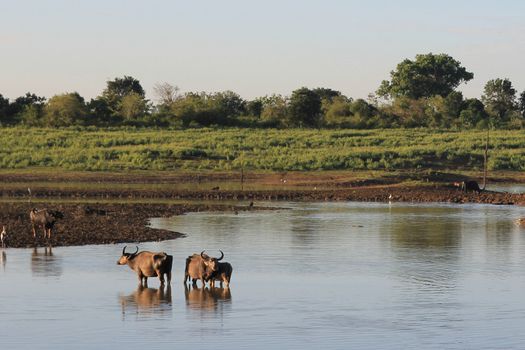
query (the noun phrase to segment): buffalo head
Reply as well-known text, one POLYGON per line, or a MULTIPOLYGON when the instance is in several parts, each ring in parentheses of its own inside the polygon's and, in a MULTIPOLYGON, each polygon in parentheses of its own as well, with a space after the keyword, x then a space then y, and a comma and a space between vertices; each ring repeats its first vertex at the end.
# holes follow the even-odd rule
POLYGON ((136 252, 132 253, 126 253, 126 251, 125 251, 127 246, 126 246, 123 248, 122 255, 117 262, 118 265, 126 265, 128 261, 133 259, 137 254, 139 250, 138 246, 137 248, 136 246, 136 252))
POLYGON ((203 253, 206 251, 202 251, 200 255, 203 260, 203 261, 206 266, 210 271, 215 272, 218 270, 218 261, 222 260, 224 256, 224 252, 220 251, 221 255, 219 258, 211 257, 206 254, 203 253))

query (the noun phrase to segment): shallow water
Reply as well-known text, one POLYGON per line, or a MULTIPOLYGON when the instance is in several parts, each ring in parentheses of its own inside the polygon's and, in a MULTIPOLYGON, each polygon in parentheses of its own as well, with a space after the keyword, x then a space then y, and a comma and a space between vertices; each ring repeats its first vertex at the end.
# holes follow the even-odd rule
POLYGON ((188 234, 184 239, 140 245, 142 249, 164 250, 174 255, 174 278, 170 289, 158 289, 159 281, 151 278, 148 289, 138 289, 136 277, 127 267, 115 265, 123 246, 117 245, 39 249, 5 249, 0 256, 0 349, 106 349, 228 348, 273 349, 385 349, 522 349, 525 345, 525 335, 522 330, 525 323, 525 231, 516 226, 512 220, 525 215, 521 207, 474 205, 335 203, 285 203, 291 209, 274 212, 197 213, 166 219, 152 219, 153 227, 173 229, 188 234), (185 256, 206 248, 213 255, 221 248, 234 268, 231 289, 185 289, 182 283, 185 256))

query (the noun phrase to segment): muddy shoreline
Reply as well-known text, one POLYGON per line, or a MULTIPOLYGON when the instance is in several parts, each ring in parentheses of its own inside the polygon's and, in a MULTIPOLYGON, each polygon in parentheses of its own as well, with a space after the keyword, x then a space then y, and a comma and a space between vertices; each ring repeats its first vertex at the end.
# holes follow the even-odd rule
POLYGON ((252 190, 225 190, 216 185, 214 181, 231 180, 235 178, 232 174, 199 175, 198 183, 204 185, 199 189, 190 189, 196 180, 195 174, 170 175, 165 178, 146 174, 145 176, 90 173, 86 174, 32 175, 0 175, 0 197, 0 226, 7 226, 8 235, 6 243, 8 247, 29 247, 46 245, 59 246, 128 243, 174 239, 181 237, 182 233, 153 229, 147 226, 151 217, 166 217, 201 211, 234 211, 265 209, 257 205, 259 201, 343 201, 428 203, 432 202, 453 203, 473 203, 503 205, 525 205, 525 194, 486 191, 465 193, 450 185, 449 177, 442 178, 440 182, 417 182, 400 179, 371 178, 360 180, 347 175, 319 174, 308 177, 306 173, 294 174, 269 174, 258 178, 248 177, 252 183, 271 184, 270 189, 252 190), (57 222, 51 240, 42 239, 42 229, 37 234, 37 240, 33 239, 28 212, 34 207, 58 210, 64 213, 65 218, 57 222), (164 186, 158 187, 154 185, 165 184, 166 178, 177 183, 177 187, 164 186), (67 187, 56 186, 60 183, 76 181, 78 185, 67 187), (28 191, 29 183, 38 182, 38 190, 28 191), (285 181, 297 187, 289 190, 282 186, 285 181), (145 184, 137 187, 125 187, 130 183, 145 184), (250 202, 256 203, 253 207, 248 206, 250 202), (323 189, 318 189, 317 185, 323 185, 323 189), (125 186, 118 187, 115 183, 125 186))
MULTIPOLYGON (((38 246, 73 246, 97 244, 136 243, 151 241, 162 241, 183 237, 184 233, 149 228, 149 219, 153 217, 167 217, 184 214, 189 212, 208 211, 235 211, 248 210, 248 207, 235 207, 223 205, 159 204, 124 203, 120 204, 51 204, 46 207, 61 211, 65 218, 57 220, 50 239, 44 238, 42 228, 36 230, 36 239, 33 238, 32 229, 29 217, 31 203, 0 203, 0 224, 6 227, 8 234, 5 240, 7 248, 26 248, 38 246)), ((44 208, 41 204, 38 208, 44 208)))

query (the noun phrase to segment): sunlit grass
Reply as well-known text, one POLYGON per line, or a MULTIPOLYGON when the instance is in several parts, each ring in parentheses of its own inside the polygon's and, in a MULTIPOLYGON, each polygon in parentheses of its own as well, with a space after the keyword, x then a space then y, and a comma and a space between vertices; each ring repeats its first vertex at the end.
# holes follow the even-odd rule
MULTIPOLYGON (((197 171, 201 170, 228 171, 242 168, 260 171, 364 170, 429 169, 450 169, 477 170, 482 169, 485 131, 468 131, 460 132, 422 129, 370 130, 323 130, 301 129, 286 130, 264 129, 199 129, 177 130, 133 129, 85 129, 3 128, 0 139, 0 168, 5 169, 20 169, 38 167, 84 171, 157 171, 174 170, 197 171)), ((525 132, 519 131, 495 131, 491 133, 489 170, 525 170, 525 132)))

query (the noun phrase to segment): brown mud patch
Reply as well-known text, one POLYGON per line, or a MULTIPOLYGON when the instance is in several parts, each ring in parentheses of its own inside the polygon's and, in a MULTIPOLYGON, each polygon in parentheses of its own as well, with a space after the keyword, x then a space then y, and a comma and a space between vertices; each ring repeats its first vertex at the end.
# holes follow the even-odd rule
MULTIPOLYGON (((220 205, 195 205, 135 204, 56 204, 48 205, 47 208, 60 211, 64 214, 64 218, 57 220, 50 239, 43 238, 43 228, 37 228, 34 240, 29 215, 32 206, 28 203, 0 203, 0 225, 5 226, 8 234, 6 238, 6 247, 13 248, 41 246, 65 246, 95 244, 109 244, 167 240, 182 237, 182 233, 165 230, 155 229, 148 227, 149 219, 153 217, 167 217, 184 214, 188 212, 211 211, 247 210, 247 207, 235 207, 220 205)), ((41 204, 37 208, 44 208, 41 204)))
MULTIPOLYGON (((240 201, 255 201, 259 200, 270 201, 274 200, 285 201, 365 201, 386 202, 390 201, 407 202, 437 202, 460 203, 477 203, 505 205, 525 205, 525 194, 487 191, 466 193, 447 185, 412 185, 395 184, 393 185, 380 185, 357 187, 325 189, 317 189, 313 188, 305 189, 281 190, 277 189, 267 190, 203 190, 175 190, 129 189, 117 190, 109 188, 105 189, 40 189, 37 193, 33 193, 32 198, 77 199, 119 199, 123 200, 132 199, 194 200, 217 201, 227 200, 240 201)), ((3 197, 16 198, 28 198, 27 192, 20 189, 5 189, 1 191, 3 197)))

